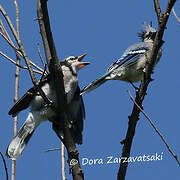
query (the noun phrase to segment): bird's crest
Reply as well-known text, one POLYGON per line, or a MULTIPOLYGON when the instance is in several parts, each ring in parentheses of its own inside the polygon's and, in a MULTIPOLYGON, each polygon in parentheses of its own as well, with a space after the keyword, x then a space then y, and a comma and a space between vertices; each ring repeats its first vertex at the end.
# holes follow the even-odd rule
POLYGON ((156 34, 156 30, 149 24, 145 23, 142 25, 142 29, 141 32, 138 33, 138 35, 142 40, 143 41, 146 39, 150 39, 154 40, 156 34))

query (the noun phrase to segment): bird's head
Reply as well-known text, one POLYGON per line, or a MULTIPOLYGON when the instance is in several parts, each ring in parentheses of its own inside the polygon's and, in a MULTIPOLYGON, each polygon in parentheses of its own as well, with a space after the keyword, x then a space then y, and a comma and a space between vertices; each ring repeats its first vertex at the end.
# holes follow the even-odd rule
POLYGON ((142 27, 142 31, 138 33, 138 35, 142 40, 143 41, 154 41, 156 34, 156 30, 153 28, 152 27, 150 24, 144 23, 142 27))
POLYGON ((65 62, 65 64, 72 68, 73 72, 76 73, 77 73, 77 71, 89 64, 91 63, 89 62, 82 62, 83 58, 88 54, 86 53, 80 56, 70 56, 66 58, 64 62, 65 62))

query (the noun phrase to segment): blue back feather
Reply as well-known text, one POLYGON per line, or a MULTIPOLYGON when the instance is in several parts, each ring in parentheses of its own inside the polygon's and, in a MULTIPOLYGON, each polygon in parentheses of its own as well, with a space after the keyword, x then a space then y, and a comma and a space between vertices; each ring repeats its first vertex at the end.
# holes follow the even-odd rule
POLYGON ((148 43, 144 42, 140 42, 140 43, 133 44, 133 45, 126 49, 122 56, 109 67, 107 71, 110 72, 117 68, 118 67, 122 66, 123 65, 125 66, 128 65, 132 64, 135 61, 148 50, 148 43))

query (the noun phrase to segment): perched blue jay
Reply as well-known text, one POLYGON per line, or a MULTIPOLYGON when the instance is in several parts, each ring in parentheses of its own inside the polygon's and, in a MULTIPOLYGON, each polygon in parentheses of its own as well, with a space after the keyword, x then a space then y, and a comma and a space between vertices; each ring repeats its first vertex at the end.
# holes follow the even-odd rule
MULTIPOLYGON (((59 137, 63 138, 62 126, 62 122, 54 122, 52 117, 55 117, 55 112, 49 107, 48 107, 43 99, 40 95, 36 87, 32 87, 32 88, 28 90, 20 100, 10 109, 9 114, 15 116, 19 112, 24 109, 28 108, 30 105, 30 111, 26 120, 16 136, 13 139, 7 149, 6 154, 9 158, 16 160, 22 153, 27 144, 36 128, 38 127, 41 122, 48 120, 52 121, 52 126, 54 130, 59 137)), ((89 62, 81 62, 83 58, 87 55, 86 54, 76 57, 72 56, 68 57, 62 62, 60 62, 62 70, 64 77, 64 82, 65 92, 67 96, 67 104, 68 118, 73 127, 73 137, 76 144, 82 144, 82 140, 83 122, 85 118, 85 111, 82 96, 80 96, 80 89, 78 85, 78 79, 77 74, 78 70, 89 64, 89 62)), ((40 86, 48 98, 53 101, 56 106, 56 98, 54 85, 50 74, 44 77, 40 82, 40 86)))
MULTIPOLYGON (((108 80, 120 80, 132 83, 135 82, 142 80, 143 74, 144 69, 145 71, 145 66, 148 62, 150 53, 152 49, 154 40, 157 31, 148 24, 143 24, 143 28, 141 33, 138 33, 142 40, 142 42, 132 45, 128 48, 125 51, 122 56, 109 67, 107 71, 103 76, 96 80, 91 83, 82 89, 81 94, 92 91, 104 83, 108 80)), ((156 65, 160 58, 162 53, 160 48, 155 65, 156 65)))

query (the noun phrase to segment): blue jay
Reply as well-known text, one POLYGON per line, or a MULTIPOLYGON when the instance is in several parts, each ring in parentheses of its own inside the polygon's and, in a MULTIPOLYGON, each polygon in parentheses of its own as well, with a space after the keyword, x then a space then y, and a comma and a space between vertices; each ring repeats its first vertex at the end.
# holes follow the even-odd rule
MULTIPOLYGON (((48 120, 52 121, 52 126, 54 130, 59 137, 63 138, 62 126, 62 122, 54 122, 52 117, 55 117, 55 112, 49 107, 45 103, 42 97, 40 96, 36 87, 33 87, 27 91, 17 103, 10 109, 9 114, 15 116, 19 112, 29 107, 30 105, 30 111, 26 120, 16 136, 13 139, 7 149, 6 154, 11 159, 15 160, 21 155, 25 148, 32 135, 41 122, 48 120)), ((68 57, 62 62, 60 62, 62 70, 64 77, 64 82, 65 92, 67 96, 67 104, 68 118, 73 128, 73 137, 76 144, 82 144, 82 140, 83 122, 85 118, 85 111, 82 96, 80 96, 80 89, 78 85, 78 81, 77 74, 78 70, 89 64, 89 62, 81 62, 83 58, 87 55, 86 54, 76 57, 72 56, 68 57)), ((40 82, 40 86, 48 98, 53 101, 56 106, 56 98, 55 91, 52 79, 50 74, 47 74, 40 82)))
MULTIPOLYGON (((120 80, 132 83, 135 82, 142 80, 143 75, 143 71, 145 71, 145 66, 148 61, 149 56, 152 49, 156 33, 156 30, 153 28, 148 24, 144 24, 143 27, 142 32, 138 33, 139 35, 142 40, 142 42, 131 45, 130 47, 126 49, 122 56, 109 67, 107 71, 103 76, 96 80, 91 83, 82 89, 81 94, 92 91, 104 83, 108 80, 120 80)), ((160 58, 162 53, 161 49, 160 49, 157 56, 156 65, 160 58)))

